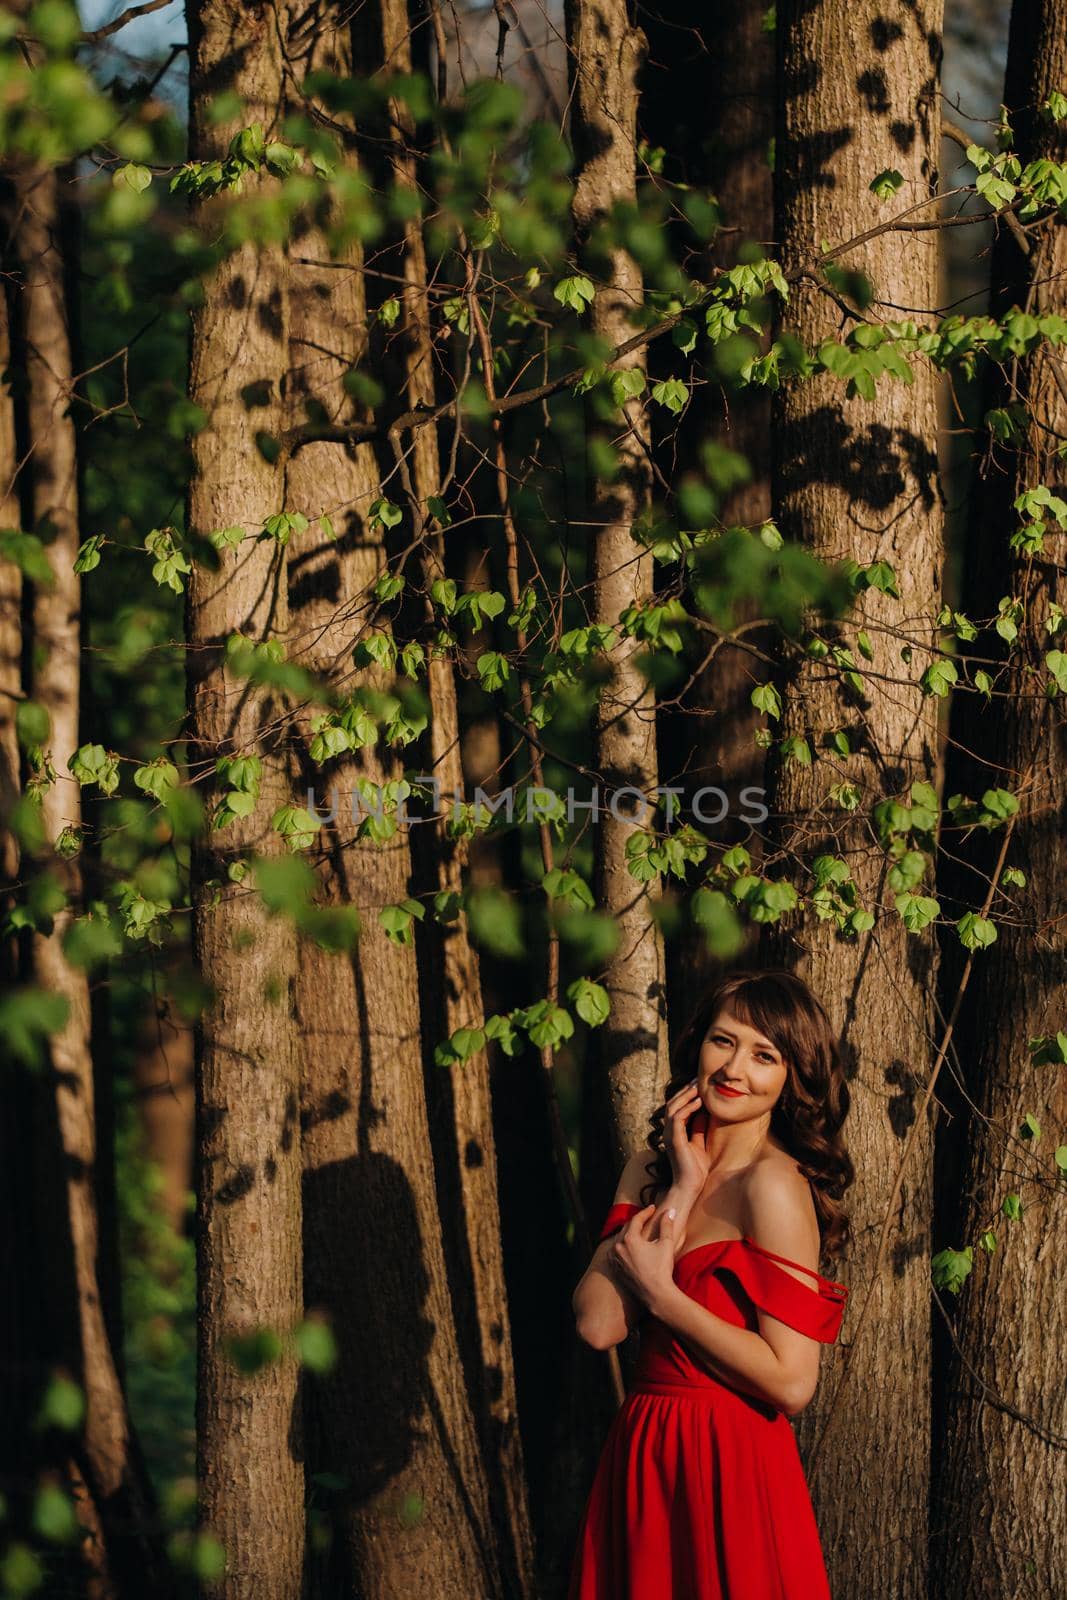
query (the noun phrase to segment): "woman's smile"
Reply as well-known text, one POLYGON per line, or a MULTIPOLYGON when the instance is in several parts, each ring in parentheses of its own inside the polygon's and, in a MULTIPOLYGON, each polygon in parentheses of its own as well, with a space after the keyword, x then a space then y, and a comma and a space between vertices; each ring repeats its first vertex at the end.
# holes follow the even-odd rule
POLYGON ((729 1086, 723 1083, 713 1082, 712 1086, 718 1093, 728 1096, 741 1096, 746 1092, 738 1088, 729 1086))

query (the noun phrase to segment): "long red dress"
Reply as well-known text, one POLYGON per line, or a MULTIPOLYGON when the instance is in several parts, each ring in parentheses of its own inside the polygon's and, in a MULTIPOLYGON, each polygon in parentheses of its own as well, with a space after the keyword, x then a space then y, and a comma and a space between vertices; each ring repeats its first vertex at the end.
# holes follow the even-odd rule
MULTIPOLYGON (((695 1359, 664 1323, 648 1314, 640 1325, 640 1348, 634 1384, 610 1426, 582 1519, 570 1577, 568 1600, 830 1600, 827 1576, 807 1483, 788 1414, 726 1384, 695 1359)), ((810 1337, 829 1344, 837 1338, 848 1289, 745 1238, 698 1245, 682 1252, 674 1263, 675 1282, 693 1299, 728 1322, 758 1331, 757 1306, 810 1337), (811 1287, 776 1264, 784 1261, 812 1275, 811 1287)), ((606 1238, 641 1207, 619 1202, 610 1209, 600 1236, 606 1238)))

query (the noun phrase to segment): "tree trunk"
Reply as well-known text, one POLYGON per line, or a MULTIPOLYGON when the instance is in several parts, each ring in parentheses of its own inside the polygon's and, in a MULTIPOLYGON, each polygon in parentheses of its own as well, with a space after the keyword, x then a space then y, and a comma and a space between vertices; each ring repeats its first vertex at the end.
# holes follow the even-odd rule
MULTIPOLYGON (((83 1387, 86 1403, 85 1423, 70 1460, 62 1461, 85 1532, 83 1555, 87 1592, 95 1599, 121 1594, 136 1579, 168 1588, 156 1535, 153 1496, 132 1431, 104 1317, 98 1267, 97 1159, 88 981, 84 970, 68 963, 61 943, 80 907, 82 884, 77 858, 58 857, 49 865, 68 897, 48 933, 34 932, 29 943, 32 978, 38 986, 67 1000, 66 1024, 50 1038, 49 1069, 32 1085, 35 1232, 43 1266, 32 1282, 37 1304, 32 1343, 35 1385, 44 1382, 48 1365, 63 1364, 83 1387)), ((80 788, 66 764, 79 745, 80 633, 80 580, 73 568, 79 541, 76 442, 71 414, 72 363, 59 228, 58 178, 54 170, 40 168, 24 172, 16 182, 14 240, 21 276, 20 325, 25 382, 24 425, 30 479, 25 501, 35 530, 46 540, 55 582, 34 586, 30 603, 34 650, 29 695, 49 713, 50 733, 46 743, 57 777, 39 791, 43 833, 50 844, 81 821, 80 788)))
MULTIPOLYGON (((973 540, 963 572, 962 608, 972 620, 994 618, 1002 595, 1017 597, 1025 618, 1011 654, 991 628, 983 631, 973 649, 1002 659, 991 707, 976 692, 954 696, 945 792, 979 797, 990 786, 1022 793, 1006 865, 1025 871, 1026 887, 1003 890, 993 904, 998 940, 976 956, 978 967, 956 1040, 973 1113, 960 1104, 947 1165, 957 1200, 943 1243, 953 1248, 973 1247, 973 1269, 959 1296, 954 1345, 944 1372, 944 1434, 936 1440, 932 1560, 938 1594, 952 1600, 997 1600, 1060 1587, 1067 1559, 1067 1528, 1063 1514, 1062 1455, 1067 1432, 1067 1393, 1056 1375, 1067 1338, 1065 1200, 1052 1153, 1067 1141, 1067 1090, 1062 1063, 1036 1064, 1027 1044, 1062 1027, 1067 993, 1061 894, 1067 798, 1062 695, 1047 698, 1044 656, 1059 640, 1045 630, 1051 607, 1067 608, 1067 538, 1050 520, 1041 555, 1012 550, 1007 537, 1023 520, 1011 505, 1016 496, 1041 484, 1063 497, 1067 481, 1055 444, 1067 431, 1067 409, 1058 354, 1041 346, 1009 374, 994 368, 986 405, 1025 404, 1028 421, 1017 447, 996 447, 976 497, 973 540), (1009 1193, 1022 1201, 1022 1218, 1009 1222, 999 1210, 1009 1193), (1027 1114, 1035 1116, 1042 1132, 1034 1143, 1019 1135, 1027 1114), (996 1230, 992 1255, 977 1243, 985 1230, 996 1230)), ((1063 127, 1041 116, 1039 108, 1067 77, 1067 15, 1049 0, 1016 0, 1012 15, 1005 92, 1020 162, 1067 159, 1063 127)), ((1018 307, 1037 315, 1067 315, 1067 229, 1058 215, 1027 231, 1028 254, 1006 229, 997 238, 993 260, 994 315, 1018 307)), ((975 908, 995 866, 1002 834, 978 829, 949 847, 960 862, 949 881, 951 919, 975 908)), ((954 976, 961 960, 955 930, 948 926, 945 971, 954 976)))
MULTIPOLYGON (((301 1593, 304 1540, 304 1484, 299 1368, 289 1340, 302 1311, 299 1077, 292 990, 296 958, 294 925, 288 915, 269 916, 249 878, 234 882, 227 870, 249 854, 270 858, 286 853, 271 819, 277 808, 293 803, 285 758, 287 708, 278 695, 238 674, 223 655, 227 639, 237 631, 254 643, 287 636, 288 608, 284 550, 270 539, 256 539, 267 518, 283 509, 284 475, 259 449, 257 439, 281 432, 288 329, 288 294, 284 251, 247 242, 223 260, 205 285, 203 304, 193 313, 190 395, 208 419, 194 441, 187 521, 196 535, 240 526, 244 539, 222 550, 218 572, 197 563, 188 583, 190 766, 198 779, 210 773, 217 757, 257 756, 263 765, 253 813, 206 833, 193 858, 194 955, 215 997, 200 1019, 197 1044, 198 1446, 200 1518, 226 1548, 226 1573, 216 1592, 226 1600, 262 1595, 293 1600, 301 1593), (231 1338, 250 1340, 268 1328, 284 1343, 278 1360, 236 1363, 228 1348, 231 1338)), ((190 6, 191 154, 196 159, 219 158, 237 130, 259 121, 270 139, 282 111, 279 19, 273 7, 203 0, 190 6), (210 101, 229 90, 246 102, 236 121, 212 123, 210 101)), ((208 201, 199 215, 209 230, 219 226, 221 204, 208 201)), ((274 180, 246 177, 243 197, 274 180)))
MULTIPOLYGON (((788 879, 825 851, 846 857, 862 904, 880 917, 872 933, 849 943, 816 917, 767 930, 766 956, 800 970, 839 1027, 853 1103, 844 1135, 858 1178, 847 1198, 855 1233, 842 1275, 857 1302, 868 1286, 890 1189, 932 1060, 935 941, 930 933, 907 935, 884 880, 887 859, 870 841, 869 811, 883 794, 908 799, 909 784, 935 777, 938 736, 935 700, 924 699, 917 682, 937 637, 931 622, 939 607, 943 534, 936 459, 937 400, 934 373, 918 362, 911 388, 884 377, 875 402, 844 402, 839 380, 828 375, 785 386, 777 396, 774 433, 776 510, 783 532, 823 557, 889 562, 897 575, 899 602, 872 588, 862 596, 858 624, 871 630, 873 670, 895 680, 887 691, 869 678, 862 704, 819 664, 804 660, 787 683, 780 734, 807 739, 813 765, 774 755, 767 796, 788 879), (851 814, 826 797, 842 778, 860 786, 860 807, 851 814), (827 734, 849 729, 854 753, 840 763, 825 748, 827 734), (904 625, 916 659, 902 674, 900 650, 904 625)), ((816 1401, 803 1412, 797 1430, 806 1454, 824 1430, 812 1490, 834 1591, 897 1600, 925 1595, 929 1413, 929 1221, 931 1209, 931 1128, 918 1132, 889 1241, 891 1268, 881 1275, 858 1346, 850 1350, 847 1318, 843 1342, 828 1352, 816 1401), (846 1351, 851 1357, 847 1388, 838 1393, 846 1351), (856 1461, 877 1462, 877 1471, 856 1472, 856 1461)), ((890 27, 874 3, 843 9, 791 2, 777 8, 779 119, 776 141, 776 227, 787 275, 811 267, 819 253, 886 219, 869 183, 887 167, 902 172, 899 208, 922 201, 935 189, 939 128, 940 6, 906 12, 890 27)), ((866 272, 877 294, 869 315, 893 319, 896 307, 937 307, 936 233, 886 234, 847 254, 839 264, 866 272)), ((839 334, 840 312, 814 281, 797 281, 784 320, 809 349, 839 334)), ((851 623, 828 630, 845 645, 854 641, 851 623)))
POLYGON ((192 1186, 195 1110, 195 1031, 181 1020, 170 1003, 162 984, 151 1000, 140 1025, 132 1071, 136 1106, 145 1156, 156 1166, 162 1180, 157 1206, 177 1235, 186 1232, 188 1194, 192 1186))
MULTIPOLYGON (((463 1383, 444 1257, 421 1069, 418 976, 414 948, 393 946, 378 920, 379 909, 408 899, 411 867, 406 829, 381 844, 358 837, 349 802, 359 779, 383 786, 403 775, 403 754, 377 743, 316 767, 302 739, 301 795, 309 784, 337 801, 321 876, 325 903, 358 905, 363 929, 351 957, 330 956, 309 941, 301 944, 297 993, 304 1071, 306 1293, 310 1309, 326 1313, 338 1338, 339 1362, 313 1385, 309 1491, 329 1508, 333 1525, 313 1576, 317 1594, 400 1596, 432 1574, 444 1595, 496 1595, 498 1584, 478 1442, 463 1383), (316 1481, 323 1471, 344 1479, 344 1488, 323 1494, 316 1481), (352 1217, 391 1219, 353 1233, 352 1217)), ((386 567, 382 535, 369 525, 368 508, 379 492, 380 472, 372 447, 317 442, 298 449, 287 466, 287 503, 313 519, 325 510, 336 525, 336 542, 315 535, 289 558, 293 625, 301 660, 351 693, 350 651, 365 630, 354 610, 386 567)), ((331 264, 325 235, 311 225, 295 237, 291 321, 291 422, 303 422, 309 412, 341 425, 355 415, 341 378, 368 358, 367 314, 361 250, 354 244, 331 264)), ((290 48, 301 74, 312 67, 351 75, 352 56, 343 7, 320 6, 305 14, 290 48)), ((395 693, 392 672, 361 669, 356 693, 395 693)))
MULTIPOLYGON (((599 978, 611 997, 610 1018, 588 1036, 580 1088, 580 1179, 585 1210, 594 1234, 629 1154, 643 1145, 667 1076, 665 961, 662 934, 650 911, 660 889, 658 876, 641 884, 628 872, 627 843, 652 816, 658 775, 654 693, 633 659, 641 647, 620 632, 619 618, 628 606, 649 604, 654 594, 653 560, 633 538, 633 526, 649 509, 651 477, 645 398, 626 401, 621 424, 610 439, 618 465, 610 484, 590 473, 587 493, 592 621, 615 628, 621 639, 608 656, 610 675, 601 687, 593 722, 599 810, 593 823, 594 895, 598 912, 612 918, 618 929, 618 944, 599 978)), ((565 11, 571 85, 571 140, 576 159, 576 185, 572 206, 579 256, 597 290, 589 312, 591 332, 610 348, 632 337, 645 292, 639 267, 625 249, 613 248, 608 258, 598 249, 594 231, 615 203, 635 203, 637 77, 645 52, 645 36, 630 24, 625 0, 568 0, 565 11)), ((550 1594, 564 1594, 582 1507, 615 1401, 607 1361, 574 1337, 572 1325, 563 1379, 565 1393, 542 1565, 550 1594)), ((645 372, 644 349, 629 354, 622 365, 645 372)), ((572 1285, 586 1263, 573 1261, 572 1285)))
MULTIPOLYGON (((23 1155, 27 1118, 27 1073, 16 1063, 5 1059, 0 1086, 0 1280, 6 1287, 0 1302, 0 1488, 16 1523, 24 1513, 21 1496, 29 1466, 25 1453, 30 1415, 26 1326, 28 1238, 33 1223, 26 1211, 29 1185, 23 1155)), ((14 715, 22 694, 21 571, 16 561, 0 557, 0 918, 5 918, 16 902, 14 887, 19 875, 20 850, 10 820, 21 791, 21 762, 14 715)), ((9 384, 0 387, 0 529, 19 529, 22 521, 16 488, 17 464, 14 405, 9 384)), ((8 992, 20 980, 19 938, 10 934, 0 939, 0 988, 8 992)), ((0 290, 0 374, 9 372, 12 354, 7 286, 0 290)))
MULTIPOLYGON (((624 817, 635 809, 638 824, 644 808, 632 793, 616 797, 617 789, 636 790, 654 805, 657 776, 654 692, 635 663, 641 647, 633 638, 623 638, 610 655, 612 676, 602 688, 596 715, 596 767, 604 780, 594 840, 597 908, 615 921, 620 938, 603 980, 611 999, 611 1016, 592 1038, 582 1103, 582 1182, 589 1215, 602 1215, 626 1159, 646 1141, 649 1115, 659 1101, 666 1076, 666 1012, 663 940, 650 909, 659 892, 658 875, 642 886, 629 872, 625 848, 638 826, 624 817)), ((565 13, 572 68, 571 134, 578 166, 572 211, 580 250, 589 251, 591 231, 616 203, 635 203, 636 79, 645 49, 644 35, 630 25, 624 0, 569 0, 565 13)), ((650 493, 649 442, 643 400, 628 400, 618 436, 612 440, 619 465, 614 483, 590 481, 590 515, 595 527, 589 547, 595 621, 617 628, 624 609, 649 603, 653 596, 653 561, 633 538, 633 526, 648 510, 650 493)), ((614 247, 605 273, 595 257, 590 265, 598 290, 590 308, 590 330, 612 348, 634 336, 633 314, 643 305, 643 285, 638 265, 624 249, 614 247)), ((632 352, 619 366, 645 371, 644 349, 632 352)))
MULTIPOLYGON (((434 1059, 434 1047, 462 1027, 480 1027, 484 1014, 478 959, 463 915, 449 923, 426 918, 417 926, 425 1079, 449 1282, 454 1303, 472 1307, 473 1319, 458 1323, 461 1356, 478 1429, 505 1593, 530 1595, 534 1557, 517 1410, 514 1363, 501 1244, 496 1155, 487 1051, 444 1065, 434 1059)), ((441 786, 441 819, 417 831, 414 854, 416 892, 428 906, 436 894, 461 894, 470 855, 467 839, 450 837, 443 822, 464 785, 454 669, 449 654, 430 649, 428 668, 430 770, 441 786)), ((411 407, 436 403, 436 387, 429 312, 427 263, 421 222, 414 216, 404 224, 402 315, 406 400, 411 407)), ((407 489, 416 530, 421 531, 420 570, 427 595, 433 579, 446 575, 442 537, 429 531, 427 501, 442 489, 437 433, 431 424, 414 435, 407 489)), ((412 70, 412 31, 406 0, 381 0, 382 56, 390 71, 405 73, 412 70)), ((401 102, 392 102, 392 166, 397 187, 416 187, 411 117, 401 102)))
MULTIPOLYGON (((705 5, 689 2, 644 16, 649 55, 643 73, 638 125, 650 144, 664 149, 664 178, 712 192, 718 204, 723 225, 705 252, 686 268, 701 279, 767 248, 775 233, 770 145, 774 130, 774 38, 761 7, 742 0, 724 0, 710 15, 705 5)), ((700 665, 717 642, 702 633, 685 669, 696 677, 677 704, 668 694, 658 710, 662 781, 683 787, 679 818, 707 831, 721 849, 739 841, 759 860, 761 840, 739 814, 750 809, 741 792, 763 789, 766 757, 753 738, 762 720, 751 703, 752 689, 767 676, 752 654, 734 644, 719 644, 710 663, 700 665), (693 806, 695 793, 705 787, 723 790, 730 808, 721 822, 702 826, 693 806)), ((673 485, 685 471, 702 470, 701 448, 710 437, 745 458, 750 480, 722 496, 718 517, 724 525, 757 526, 771 516, 770 395, 754 386, 731 393, 713 382, 692 389, 689 404, 663 448, 663 471, 673 485)), ((693 999, 724 964, 709 952, 703 932, 687 920, 667 947, 669 1013, 672 1035, 683 1025, 693 999)), ((756 958, 759 929, 752 924, 732 962, 741 966, 756 958)), ((651 361, 664 360, 663 377, 674 375, 678 352, 671 347, 667 353, 650 352, 651 361)), ((706 817, 718 808, 713 796, 696 803, 706 817)), ((739 622, 757 614, 751 601, 738 608, 739 622)), ((770 631, 748 639, 767 651, 770 631)))

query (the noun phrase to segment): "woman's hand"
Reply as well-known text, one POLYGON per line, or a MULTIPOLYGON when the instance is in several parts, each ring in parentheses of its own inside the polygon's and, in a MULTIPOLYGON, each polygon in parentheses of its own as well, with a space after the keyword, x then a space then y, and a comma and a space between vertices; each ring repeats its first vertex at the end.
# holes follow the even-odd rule
POLYGON ((695 1078, 666 1101, 663 1134, 665 1150, 670 1160, 676 1189, 697 1199, 702 1192, 710 1166, 710 1156, 706 1149, 706 1135, 709 1124, 708 1112, 704 1109, 695 1078))
POLYGON ((674 1289, 673 1273, 675 1260, 675 1219, 670 1210, 661 1214, 659 1236, 655 1241, 648 1237, 647 1230, 657 1209, 655 1203, 634 1214, 616 1237, 612 1252, 612 1260, 625 1284, 638 1299, 651 1311, 674 1289))

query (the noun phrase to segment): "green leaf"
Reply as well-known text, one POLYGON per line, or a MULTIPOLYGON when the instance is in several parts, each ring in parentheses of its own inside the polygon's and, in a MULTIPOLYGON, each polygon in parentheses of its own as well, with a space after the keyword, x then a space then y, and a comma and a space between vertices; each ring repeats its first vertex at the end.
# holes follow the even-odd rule
POLYGON ((1058 692, 1067 693, 1067 653, 1057 649, 1047 652, 1045 656, 1045 663, 1051 676, 1049 687, 1051 691, 1050 697, 1058 692))
POLYGON ((689 397, 688 387, 681 379, 670 379, 655 384, 652 389, 652 399, 676 414, 683 411, 689 397))
POLYGON ((101 744, 82 745, 68 760, 68 769, 81 786, 96 783, 105 795, 111 795, 118 786, 118 756, 116 752, 106 752, 101 744))
POLYGON ((468 898, 467 911, 470 929, 476 943, 500 958, 517 960, 525 957, 526 949, 522 934, 522 922, 517 902, 505 890, 490 886, 472 890, 468 898))
POLYGON ((870 191, 882 200, 888 199, 901 188, 904 182, 903 175, 895 169, 884 169, 869 184, 870 191))
POLYGON ((153 529, 144 539, 144 548, 156 558, 152 567, 152 578, 162 587, 168 587, 174 592, 180 594, 184 591, 182 576, 191 572, 191 567, 188 558, 174 543, 172 528, 153 529))
POLYGON ((1030 1039, 1028 1047, 1031 1053, 1033 1065, 1051 1065, 1067 1064, 1067 1033, 1060 1031, 1053 1036, 1030 1039))
POLYGON ((78 574, 86 573, 96 568, 100 562, 100 549, 105 541, 103 535, 94 535, 82 542, 79 547, 73 567, 73 571, 78 574))
POLYGON ((591 279, 582 275, 575 275, 560 280, 555 286, 553 292, 555 299, 563 305, 581 314, 595 297, 595 289, 591 279))
POLYGON ((73 1542, 80 1534, 80 1524, 70 1497, 58 1484, 44 1484, 37 1492, 33 1503, 32 1524, 35 1532, 41 1537, 51 1542, 60 1544, 73 1542))
POLYGON ((463 1063, 484 1049, 486 1040, 485 1032, 480 1028, 461 1028, 454 1031, 450 1037, 449 1044, 455 1060, 463 1063))
POLYGON ((413 899, 409 899, 402 903, 380 908, 378 921, 389 940, 401 947, 412 947, 414 942, 414 923, 416 919, 422 920, 425 915, 425 908, 422 903, 413 899))
POLYGON ((552 1004, 547 1000, 543 1000, 515 1014, 516 1020, 525 1028, 533 1044, 540 1048, 556 1049, 565 1039, 573 1037, 574 1027, 573 1020, 565 1008, 552 1004))
POLYGON ((321 826, 321 822, 304 807, 284 806, 275 811, 271 819, 271 827, 284 837, 291 851, 307 849, 313 844, 321 826))
POLYGON ((889 871, 887 882, 890 889, 897 892, 912 890, 922 881, 926 870, 926 857, 919 851, 907 851, 889 871))
POLYGON ((455 580, 448 578, 439 578, 432 582, 430 591, 431 599, 449 615, 456 611, 457 591, 455 580))
POLYGON ((290 513, 280 512, 267 517, 264 522, 262 531, 263 535, 273 539, 282 547, 287 546, 291 535, 305 532, 309 525, 307 517, 297 512, 290 513))
POLYGON ((1022 1206, 1020 1197, 1013 1193, 1005 1196, 1001 1205, 1002 1214, 1010 1220, 1016 1221, 1021 1219, 1022 1213, 1022 1206))
POLYGON ((30 1547, 19 1541, 12 1541, 0 1559, 0 1579, 5 1600, 20 1600, 37 1592, 45 1581, 45 1571, 38 1557, 30 1547))
POLYGON ((1041 1136, 1041 1128, 1037 1117, 1032 1113, 1026 1113, 1019 1129, 1020 1137, 1037 1143, 1041 1136))
POLYGON ((915 933, 923 931, 940 912, 939 902, 931 897, 905 892, 896 895, 894 902, 908 932, 915 933))
POLYGON ((338 1355, 336 1340, 328 1323, 318 1318, 307 1318, 295 1328, 294 1337, 298 1357, 303 1366, 317 1374, 327 1373, 335 1367, 338 1355))
POLYGON ((371 505, 369 509, 369 520, 372 528, 386 528, 396 526, 401 522, 403 515, 401 508, 393 503, 387 497, 379 497, 371 505))
POLYGON ((640 367, 632 366, 614 371, 609 376, 609 385, 613 400, 616 406, 623 408, 628 400, 635 398, 643 392, 646 385, 646 379, 644 371, 640 367))
POLYGON ((136 193, 140 193, 148 188, 152 180, 152 174, 149 168, 135 163, 128 163, 116 169, 112 176, 112 182, 117 186, 123 184, 136 193))
POLYGON ((962 915, 956 925, 961 942, 967 950, 986 948, 996 941, 997 931, 993 923, 971 912, 962 915))
POLYGON ((779 748, 784 762, 795 761, 802 766, 811 766, 812 762, 811 750, 805 738, 798 736, 789 736, 779 741, 779 748))
POLYGON ((931 1263, 933 1281, 936 1288, 955 1294, 959 1293, 972 1268, 973 1262, 973 1247, 967 1246, 961 1251, 943 1249, 933 1256, 931 1263))
POLYGON ((957 668, 950 658, 935 660, 921 675, 920 686, 925 694, 943 698, 948 694, 950 689, 958 680, 957 668))
POLYGON ((585 977, 573 981, 566 990, 567 998, 571 1000, 579 1017, 591 1027, 599 1026, 609 1018, 611 1008, 610 999, 607 989, 585 977))
POLYGON ((137 768, 134 773, 134 783, 144 791, 152 795, 159 801, 163 801, 170 790, 177 786, 179 779, 178 769, 167 758, 161 757, 151 763, 137 768))
POLYGON ((774 684, 769 682, 756 686, 752 691, 750 697, 751 704, 757 709, 776 719, 780 719, 782 714, 782 699, 779 691, 774 684))
POLYGON ((40 1420, 44 1425, 58 1428, 66 1432, 73 1432, 80 1428, 85 1415, 86 1404, 84 1392, 78 1383, 62 1374, 56 1374, 50 1380, 42 1398, 40 1413, 40 1420))
POLYGON ((34 700, 25 700, 18 703, 15 716, 16 735, 19 743, 25 751, 42 746, 49 740, 51 729, 51 721, 47 708, 34 700))
POLYGON ((283 1340, 273 1328, 262 1326, 245 1333, 229 1335, 223 1339, 223 1348, 230 1361, 238 1370, 247 1375, 252 1375, 275 1363, 282 1356, 283 1340))
POLYGON ((997 788, 984 791, 981 802, 984 815, 981 819, 983 825, 991 827, 1010 820, 1019 811, 1019 803, 1016 797, 1007 790, 997 788))

